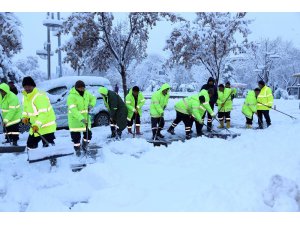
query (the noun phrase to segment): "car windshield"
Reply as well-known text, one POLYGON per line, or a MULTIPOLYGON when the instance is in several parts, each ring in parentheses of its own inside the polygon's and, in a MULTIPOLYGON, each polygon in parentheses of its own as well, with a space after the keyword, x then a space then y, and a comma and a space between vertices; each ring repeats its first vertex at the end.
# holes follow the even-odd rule
POLYGON ((48 93, 52 95, 60 95, 64 93, 67 89, 67 87, 65 86, 59 86, 61 87, 56 87, 52 89, 48 90, 48 93))

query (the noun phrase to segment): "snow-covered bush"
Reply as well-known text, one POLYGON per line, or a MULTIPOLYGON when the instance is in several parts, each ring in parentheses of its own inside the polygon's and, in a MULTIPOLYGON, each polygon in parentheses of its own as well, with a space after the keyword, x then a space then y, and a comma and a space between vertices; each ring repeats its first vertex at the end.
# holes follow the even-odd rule
POLYGON ((285 99, 289 99, 289 95, 287 91, 281 88, 278 88, 274 93, 274 98, 277 99, 282 99, 280 98, 285 99))

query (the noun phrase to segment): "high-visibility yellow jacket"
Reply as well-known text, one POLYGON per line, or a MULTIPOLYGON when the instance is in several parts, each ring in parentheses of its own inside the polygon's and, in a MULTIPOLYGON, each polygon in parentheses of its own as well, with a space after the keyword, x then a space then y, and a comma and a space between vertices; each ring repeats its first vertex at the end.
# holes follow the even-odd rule
POLYGON ((209 101, 210 103, 210 98, 207 90, 206 89, 202 89, 199 94, 199 98, 200 96, 204 96, 205 98, 205 102, 202 104, 203 106, 208 112, 211 116, 214 116, 215 115, 211 107, 210 106, 209 101))
POLYGON ((218 98, 217 102, 218 106, 218 111, 221 112, 228 112, 232 110, 232 99, 231 99, 234 94, 234 93, 233 89, 229 88, 224 88, 224 92, 218 91, 218 98), (221 105, 224 104, 224 106, 221 105))
MULTIPOLYGON (((40 91, 36 88, 34 88, 32 92, 28 94, 24 91, 22 91, 23 97, 23 110, 22 117, 25 118, 29 118, 31 126, 35 125, 39 127, 39 134, 34 133, 35 137, 39 136, 40 133, 42 135, 50 133, 54 133, 56 130, 56 117, 53 109, 49 99, 45 92, 40 91)), ((32 136, 33 133, 31 128, 29 132, 32 136)))
POLYGON ((247 118, 252 119, 253 115, 253 113, 257 112, 257 100, 255 94, 256 93, 252 90, 248 91, 244 104, 242 108, 242 112, 247 118))
POLYGON ((161 92, 169 88, 170 90, 170 85, 166 83, 162 85, 161 88, 152 94, 150 108, 150 113, 151 117, 157 118, 161 117, 164 111, 164 110, 168 103, 169 97, 170 95, 168 90, 168 93, 165 95, 161 92))
POLYGON ((261 90, 257 98, 257 110, 270 110, 273 105, 273 97, 272 90, 268 87, 265 85, 261 90), (263 104, 260 104, 261 103, 263 104), (267 106, 264 106, 265 105, 267 106))
MULTIPOLYGON (((127 119, 130 121, 134 113, 135 107, 135 99, 132 93, 132 87, 129 92, 126 96, 126 104, 128 111, 127 119)), ((137 103, 136 107, 140 116, 142 115, 142 107, 145 103, 145 99, 141 91, 140 90, 137 99, 137 103)))
POLYGON ((8 85, 4 83, 3 83, 1 84, 0 85, 0 89, 7 93, 6 94, 2 99, 2 95, 1 97, 2 101, 1 104, 2 113, 3 121, 6 125, 7 127, 15 124, 19 123, 21 119, 21 110, 20 103, 18 98, 14 93, 10 91, 10 89, 8 85))
POLYGON ((96 103, 96 97, 89 92, 86 89, 82 97, 77 91, 74 86, 70 91, 67 101, 68 109, 68 120, 69 130, 72 132, 78 132, 85 131, 86 129, 86 125, 81 121, 84 119, 88 120, 88 127, 91 128, 91 120, 89 116, 88 115, 88 107, 90 106, 94 107, 96 103))

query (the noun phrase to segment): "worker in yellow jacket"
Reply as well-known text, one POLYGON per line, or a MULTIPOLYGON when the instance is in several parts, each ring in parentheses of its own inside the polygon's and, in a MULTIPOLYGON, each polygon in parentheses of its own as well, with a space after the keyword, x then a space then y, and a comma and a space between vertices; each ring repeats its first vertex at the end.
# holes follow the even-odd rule
POLYGON ((135 122, 136 130, 136 134, 138 135, 142 135, 142 133, 140 131, 141 120, 140 120, 142 113, 142 107, 145 103, 145 99, 143 95, 138 86, 133 86, 135 87, 131 88, 129 92, 126 96, 126 104, 128 111, 127 119, 127 123, 128 133, 132 134, 132 127, 134 120, 135 122))
POLYGON ((269 112, 273 105, 273 97, 272 90, 267 86, 266 86, 264 81, 262 80, 261 79, 258 83, 258 85, 261 90, 257 98, 257 111, 259 128, 262 129, 263 129, 263 115, 266 120, 267 126, 268 128, 271 124, 271 120, 270 117, 269 112))
POLYGON ((163 129, 165 123, 164 116, 164 111, 168 103, 169 98, 170 94, 170 86, 167 82, 160 87, 160 89, 153 93, 151 97, 150 111, 151 121, 152 133, 153 135, 152 139, 154 140, 159 138, 163 138, 165 137, 161 134, 161 130, 163 129))
MULTIPOLYGON (((30 76, 23 78, 22 85, 25 91, 22 91, 23 97, 23 105, 22 122, 25 124, 30 124, 31 127, 29 132, 29 136, 27 140, 27 146, 28 150, 34 149, 38 147, 38 144, 42 140, 43 143, 43 147, 48 147, 48 144, 49 143, 53 145, 55 144, 54 141, 55 137, 54 133, 56 130, 56 117, 53 109, 49 99, 45 92, 38 90, 34 81, 30 76), (48 142, 47 144, 41 137, 41 134, 48 142)), ((52 166, 56 164, 56 158, 50 161, 52 166)))
POLYGON ((5 134, 7 139, 5 143, 11 143, 15 146, 17 146, 17 142, 19 139, 19 126, 21 119, 21 110, 20 103, 18 98, 14 93, 10 91, 10 89, 8 85, 4 83, 3 83, 1 84, 0 85, 0 91, 2 98, 1 107, 2 111, 3 125, 5 134))

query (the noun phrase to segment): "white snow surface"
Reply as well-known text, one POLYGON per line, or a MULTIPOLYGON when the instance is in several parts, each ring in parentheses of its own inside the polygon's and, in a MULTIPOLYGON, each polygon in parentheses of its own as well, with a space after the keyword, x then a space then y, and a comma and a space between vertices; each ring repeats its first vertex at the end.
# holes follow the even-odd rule
MULTIPOLYGON (((26 153, 17 155, 11 154, 0 154, 0 211, 66 212, 70 211, 123 212, 171 212, 187 211, 192 212, 214 211, 236 212, 247 211, 256 212, 265 211, 300 211, 300 152, 299 148, 300 118, 299 100, 275 100, 276 108, 299 119, 294 120, 275 111, 270 112, 272 123, 271 127, 261 130, 248 130, 240 128, 230 128, 231 132, 242 133, 239 137, 229 140, 201 137, 184 142, 174 142, 167 147, 155 147, 144 139, 150 137, 149 111, 144 112, 142 122, 143 137, 133 139, 125 130, 123 134, 124 140, 106 143, 107 137, 110 133, 110 127, 98 127, 92 129, 93 135, 92 144, 96 143, 101 146, 102 155, 94 164, 90 164, 80 172, 73 173, 68 165, 78 160, 74 155, 58 159, 58 167, 50 170, 50 161, 28 164, 26 153)), ((234 109, 232 113, 232 124, 242 126, 245 122, 241 109, 244 99, 234 99, 234 109)), ((61 130, 56 132, 56 146, 70 146, 71 138, 68 130, 61 130)), ((167 129, 175 117, 174 104, 178 99, 170 99, 165 116, 167 129)), ((179 135, 184 135, 184 127, 181 123, 174 131, 179 135)), ((27 133, 21 135, 20 144, 26 144, 27 133)), ((149 108, 149 100, 146 101, 145 110, 149 108)), ((213 129, 218 130, 216 120, 213 129)), ((169 135, 164 129, 163 134, 169 135)))

